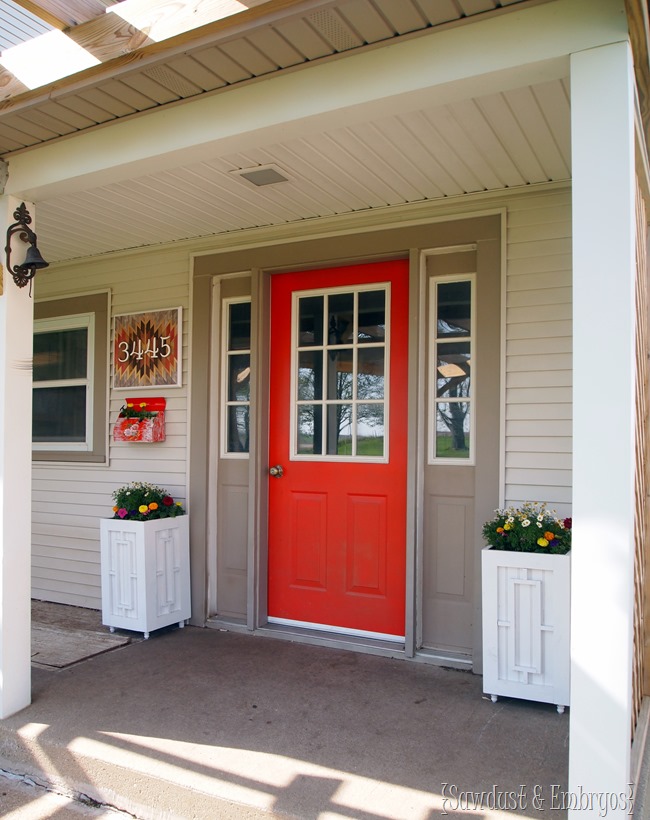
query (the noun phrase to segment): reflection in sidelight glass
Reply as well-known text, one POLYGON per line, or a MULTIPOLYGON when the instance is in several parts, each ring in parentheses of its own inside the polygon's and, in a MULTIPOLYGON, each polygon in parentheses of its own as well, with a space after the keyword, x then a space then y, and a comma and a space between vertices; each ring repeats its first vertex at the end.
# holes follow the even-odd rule
POLYGON ((249 449, 249 406, 238 405, 231 405, 228 407, 227 420, 227 432, 228 452, 237 452, 248 453, 249 449))
POLYGON ((473 402, 471 372, 474 341, 472 337, 472 302, 474 279, 471 274, 465 279, 432 280, 432 297, 434 312, 431 319, 431 332, 435 333, 430 354, 431 358, 431 396, 430 457, 434 459, 462 459, 469 460, 472 456, 471 425, 472 417, 471 406, 473 402))
POLYGON ((436 393, 438 398, 444 397, 459 398, 467 398, 470 393, 470 380, 471 348, 470 343, 462 342, 458 343, 438 344, 436 393))
POLYGON ((247 402, 250 400, 250 354, 241 354, 228 357, 228 364, 229 368, 228 379, 229 390, 228 401, 247 402))
POLYGON ((464 459, 469 457, 470 445, 470 409, 469 404, 461 402, 452 402, 448 403, 438 403, 437 408, 435 455, 440 458, 457 458, 464 459))
POLYGON ((225 343, 223 370, 225 405, 224 409, 225 425, 225 439, 222 449, 226 454, 247 454, 249 450, 249 430, 251 363, 250 341, 251 319, 251 305, 250 300, 225 300, 223 306, 226 342, 225 343))
POLYGON ((469 336, 471 332, 471 282, 466 280, 443 283, 437 283, 437 337, 448 337, 469 336))

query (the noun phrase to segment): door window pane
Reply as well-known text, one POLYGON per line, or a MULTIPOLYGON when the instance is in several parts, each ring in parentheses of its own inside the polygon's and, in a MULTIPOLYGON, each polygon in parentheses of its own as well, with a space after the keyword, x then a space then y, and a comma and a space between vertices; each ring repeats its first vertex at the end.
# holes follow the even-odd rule
POLYGON ((296 340, 294 398, 295 456, 317 455, 321 457, 378 458, 384 460, 387 456, 384 421, 387 393, 386 350, 387 342, 388 288, 375 285, 367 288, 361 286, 344 290, 334 289, 297 297, 294 318, 297 324, 294 336, 296 340))
POLYGON ((327 406, 327 453, 330 455, 352 455, 353 440, 352 433, 352 422, 353 406, 350 402, 343 404, 331 404, 327 406))
POLYGON ((302 297, 299 301, 299 312, 298 343, 300 347, 323 345, 324 296, 316 296, 314 297, 302 297))
POLYGON ((385 387, 384 370, 384 361, 385 351, 384 347, 359 348, 358 352, 357 399, 383 399, 385 387))
POLYGON ((299 401, 310 401, 322 399, 322 388, 323 356, 322 351, 307 350, 309 351, 303 351, 298 354, 298 374, 297 397, 299 401))
POLYGON ((359 454, 367 456, 383 456, 385 431, 384 422, 384 403, 374 403, 372 404, 359 404, 357 410, 357 437, 359 454))
POLYGON ((327 398, 334 400, 349 400, 353 398, 353 349, 342 349, 335 351, 330 351, 328 355, 328 383, 327 398))
POLYGON ((297 451, 299 454, 312 455, 322 453, 322 405, 311 405, 301 405, 298 409, 297 451))
POLYGON ((328 345, 339 345, 351 342, 354 330, 353 326, 354 316, 354 293, 341 293, 330 295, 328 299, 328 345))
POLYGON ((358 342, 363 343, 384 342, 386 334, 386 293, 384 289, 359 292, 358 342))

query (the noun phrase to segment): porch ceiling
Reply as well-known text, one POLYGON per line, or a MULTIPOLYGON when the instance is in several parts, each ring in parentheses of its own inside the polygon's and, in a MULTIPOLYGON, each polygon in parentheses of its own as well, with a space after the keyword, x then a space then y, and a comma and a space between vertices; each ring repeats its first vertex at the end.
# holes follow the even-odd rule
POLYGON ((570 122, 568 82, 560 80, 486 96, 324 131, 313 136, 292 138, 239 153, 229 153, 204 161, 38 203, 38 242, 51 261, 262 226, 270 226, 326 216, 558 180, 570 178, 570 122), (232 171, 272 164, 288 181, 258 188, 232 171), (69 230, 71 214, 75 225, 73 237, 69 230))
MULTIPOLYGON (((222 151, 200 161, 65 195, 38 200, 37 216, 39 245, 51 263, 116 250, 454 196, 570 178, 570 120, 568 79, 558 79, 493 93, 345 123, 336 122, 311 135, 287 130, 240 152, 222 151), (288 181, 259 188, 232 172, 266 164, 274 166, 288 181)), ((218 20, 218 11, 234 1, 173 3, 179 15, 160 19, 161 10, 170 4, 133 0, 117 3, 82 0, 67 5, 54 0, 29 1, 0 0, 0 12, 11 10, 15 19, 31 17, 32 27, 58 27, 102 60, 97 66, 30 91, 4 70, 0 75, 0 152, 11 166, 11 157, 50 142, 204 96, 278 73, 297 70, 350 53, 436 32, 530 5, 540 0, 261 0, 246 0, 247 9, 218 20), (107 13, 125 7, 139 14, 137 25, 107 13), (55 16, 58 8, 77 11, 76 21, 55 16), (192 28, 191 15, 201 8, 200 28, 192 28), (157 25, 161 41, 151 40, 157 25), (42 14, 36 19, 22 8, 42 14)), ((13 33, 15 43, 37 34, 13 33)))

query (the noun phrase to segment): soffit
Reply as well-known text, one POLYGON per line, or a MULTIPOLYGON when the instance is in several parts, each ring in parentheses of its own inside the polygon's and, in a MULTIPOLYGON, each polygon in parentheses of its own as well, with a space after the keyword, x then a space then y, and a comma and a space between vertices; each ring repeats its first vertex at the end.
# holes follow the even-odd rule
POLYGON ((369 48, 446 27, 460 25, 544 0, 174 0, 124 0, 118 3, 107 0, 0 0, 0 44, 22 42, 56 27, 99 61, 98 65, 31 90, 8 71, 0 67, 0 157, 168 105, 214 93, 282 71, 292 70, 356 50, 369 48), (130 12, 129 21, 116 14, 130 12))
POLYGON ((200 162, 38 202, 37 213, 39 244, 49 262, 71 259, 117 250, 229 233, 255 227, 283 225, 337 215, 460 196, 469 193, 501 190, 570 179, 570 109, 568 79, 551 81, 451 103, 324 130, 316 135, 290 137, 240 152, 225 153, 200 162), (270 164, 287 178, 286 182, 256 188, 233 171, 270 164))

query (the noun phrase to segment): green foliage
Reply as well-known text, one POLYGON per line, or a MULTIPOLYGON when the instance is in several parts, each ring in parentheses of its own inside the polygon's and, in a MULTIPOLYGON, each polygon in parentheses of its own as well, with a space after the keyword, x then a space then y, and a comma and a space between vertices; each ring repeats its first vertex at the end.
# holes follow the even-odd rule
POLYGON ((172 517, 185 514, 182 504, 174 500, 164 488, 145 482, 133 482, 114 491, 112 495, 115 502, 113 518, 142 521, 172 517))
POLYGON ((483 525, 483 536, 486 542, 495 549, 501 550, 557 554, 566 554, 571 548, 571 532, 572 522, 571 518, 559 519, 554 511, 548 512, 545 504, 534 502, 527 502, 520 508, 509 508, 505 510, 497 510, 494 518, 483 525))

